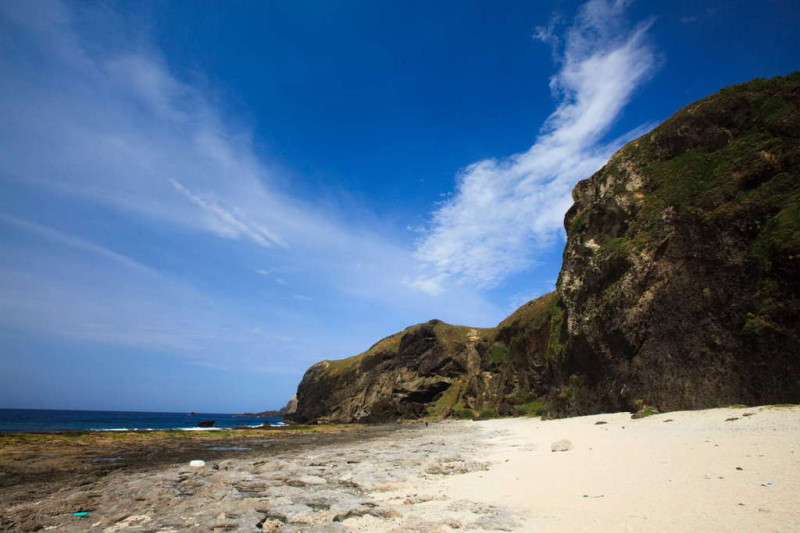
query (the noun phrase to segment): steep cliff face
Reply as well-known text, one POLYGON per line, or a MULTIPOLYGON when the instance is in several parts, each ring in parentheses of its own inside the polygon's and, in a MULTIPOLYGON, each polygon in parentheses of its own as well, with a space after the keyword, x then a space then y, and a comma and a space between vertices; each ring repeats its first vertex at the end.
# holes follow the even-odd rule
POLYGON ((508 415, 540 414, 543 409, 542 400, 552 387, 552 383, 566 379, 562 374, 562 363, 566 341, 566 319, 563 304, 558 294, 554 291, 525 304, 503 321, 487 335, 489 356, 484 363, 480 380, 470 383, 464 398, 464 406, 478 413, 508 415))
POLYGON ((487 330, 451 325, 436 320, 412 327, 382 340, 360 355, 337 361, 323 361, 312 366, 306 373, 298 389, 298 406, 294 418, 300 420, 315 420, 342 422, 371 422, 425 416, 430 409, 439 410, 450 408, 459 402, 464 380, 480 373, 482 355, 485 351, 487 330))
POLYGON ((800 74, 789 77, 755 81, 726 89, 683 109, 652 132, 625 146, 595 175, 577 185, 573 193, 575 203, 566 216, 568 238, 558 289, 566 309, 569 339, 562 370, 568 381, 554 382, 548 407, 561 415, 636 408, 644 403, 665 410, 706 407, 738 403, 769 403, 799 400, 800 390, 800 74))
POLYGON ((525 304, 495 328, 483 329, 449 325, 437 320, 414 326, 380 341, 364 353, 347 359, 317 363, 306 372, 298 389, 298 408, 292 418, 301 421, 316 420, 328 422, 374 422, 430 416, 443 417, 465 417, 538 414, 542 412, 543 400, 553 382, 563 378, 561 370, 566 337, 566 324, 563 307, 558 295, 553 292, 525 304))
POLYGON ((481 330, 430 321, 386 338, 359 356, 339 361, 325 361, 310 368, 299 386, 297 418, 336 421, 373 421, 424 416, 460 416, 524 414, 544 411, 552 417, 655 406, 662 411, 739 404, 800 402, 800 72, 790 76, 733 86, 684 108, 653 131, 622 148, 597 174, 579 183, 572 192, 575 203, 566 215, 567 243, 557 291, 527 303, 495 328, 481 330))

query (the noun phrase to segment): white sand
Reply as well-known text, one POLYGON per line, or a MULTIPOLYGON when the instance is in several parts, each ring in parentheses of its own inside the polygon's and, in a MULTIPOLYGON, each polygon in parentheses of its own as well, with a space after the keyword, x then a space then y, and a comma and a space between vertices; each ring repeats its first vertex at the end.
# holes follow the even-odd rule
POLYGON ((514 531, 554 532, 559 531, 706 531, 800 531, 800 407, 780 408, 764 407, 665 413, 633 421, 627 412, 542 422, 536 419, 504 419, 473 423, 475 434, 464 438, 478 440, 481 460, 492 462, 490 470, 426 481, 425 491, 443 492, 451 500, 468 500, 507 508, 517 513, 518 523, 514 531), (552 442, 567 438, 575 445, 572 451, 551 452, 552 442), (428 482, 439 483, 435 490, 428 482))
POLYGON ((132 472, 117 470, 87 486, 63 484, 41 500, 23 500, 7 506, 0 500, 0 514, 6 524, 27 523, 62 532, 105 531, 256 531, 291 533, 380 533, 437 532, 482 533, 502 531, 539 532, 752 532, 800 532, 800 407, 780 408, 765 407, 668 413, 633 421, 627 412, 543 422, 537 419, 510 419, 413 424, 364 439, 306 447, 207 462, 205 467, 191 468, 185 463, 132 472), (570 451, 551 452, 551 443, 568 438, 574 446, 570 451), (91 512, 85 522, 72 516, 71 512, 88 504, 91 512))

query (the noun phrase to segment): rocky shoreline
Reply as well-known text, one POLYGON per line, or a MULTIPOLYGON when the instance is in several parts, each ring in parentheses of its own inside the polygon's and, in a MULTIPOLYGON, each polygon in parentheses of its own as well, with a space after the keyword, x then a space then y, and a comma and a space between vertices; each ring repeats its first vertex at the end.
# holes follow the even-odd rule
MULTIPOLYGON (((486 470, 489 465, 472 458, 478 444, 450 438, 464 433, 466 421, 431 425, 332 426, 294 432, 265 431, 223 435, 96 435, 7 435, 0 437, 0 529, 18 531, 223 531, 337 531, 372 530, 371 520, 395 522, 413 505, 436 500, 452 510, 451 514, 467 516, 480 529, 508 529, 513 523, 510 513, 497 507, 486 509, 461 502, 446 502, 444 495, 403 492, 403 486, 416 486, 421 479, 486 470), (374 496, 398 490, 404 493, 389 504, 374 496), (205 466, 193 469, 188 462, 203 458, 205 466)), ((403 530, 425 529, 433 518, 412 517, 403 530)))
POLYGON ((546 421, 524 418, 366 426, 324 426, 292 431, 209 432, 132 434, 34 435, 0 435, 0 529, 12 531, 176 532, 180 531, 365 532, 634 531, 795 531, 800 525, 800 406, 764 406, 664 413, 633 419, 625 412, 546 421), (188 462, 202 458, 204 465, 194 469, 188 462))

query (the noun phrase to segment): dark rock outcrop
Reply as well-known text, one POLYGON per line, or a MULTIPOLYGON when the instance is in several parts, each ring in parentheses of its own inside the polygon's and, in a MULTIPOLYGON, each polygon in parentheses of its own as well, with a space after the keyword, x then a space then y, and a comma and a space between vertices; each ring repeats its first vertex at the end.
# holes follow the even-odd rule
POLYGON ((315 420, 343 422, 371 422, 391 420, 399 418, 414 418, 428 414, 430 407, 434 410, 456 392, 464 378, 479 373, 481 365, 480 341, 488 330, 449 325, 437 320, 411 327, 382 340, 361 355, 337 361, 323 361, 312 366, 306 373, 298 389, 298 407, 293 419, 300 421, 315 420))
POLYGON ((557 291, 527 303, 495 328, 481 330, 430 321, 384 339, 363 354, 346 360, 320 362, 309 369, 299 386, 297 419, 338 421, 375 421, 431 415, 484 416, 537 413, 562 416, 621 410, 649 412, 743 404, 800 402, 800 72, 788 76, 736 85, 686 107, 651 132, 625 146, 595 175, 579 183, 572 192, 575 203, 566 215, 567 243, 557 291))
POLYGON ((562 371, 569 379, 554 382, 548 407, 556 414, 564 415, 655 406, 661 411, 709 407, 735 403, 756 404, 799 401, 800 391, 800 74, 734 86, 687 106, 653 131, 624 147, 595 175, 577 185, 572 193, 575 202, 565 218, 568 240, 558 287, 567 314, 568 340, 562 371))

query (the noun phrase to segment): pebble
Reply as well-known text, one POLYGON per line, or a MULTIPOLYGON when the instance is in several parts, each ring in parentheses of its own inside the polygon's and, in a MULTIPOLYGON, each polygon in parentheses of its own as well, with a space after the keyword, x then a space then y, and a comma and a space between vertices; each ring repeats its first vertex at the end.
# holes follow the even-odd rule
POLYGON ((551 446, 551 452, 560 452, 572 450, 573 446, 572 442, 566 439, 562 439, 553 443, 551 446))

